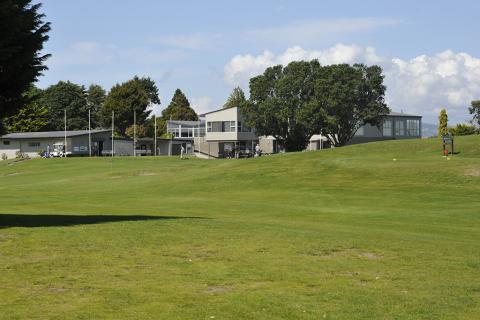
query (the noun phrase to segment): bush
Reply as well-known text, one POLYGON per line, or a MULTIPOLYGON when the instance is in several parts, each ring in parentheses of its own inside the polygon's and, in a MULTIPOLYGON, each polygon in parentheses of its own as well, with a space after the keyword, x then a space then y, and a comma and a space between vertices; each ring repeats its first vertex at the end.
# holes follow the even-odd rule
POLYGON ((449 133, 455 136, 462 136, 469 135, 473 135, 478 133, 478 129, 474 126, 473 125, 461 124, 457 124, 455 127, 451 128, 449 128, 449 133))
POLYGON ((16 159, 27 159, 29 158, 28 155, 27 155, 24 153, 20 151, 16 151, 15 155, 16 157, 16 159))
POLYGON ((3 160, 7 160, 8 158, 8 156, 4 153, 2 153, 1 158, 3 160))
POLYGON ((37 153, 39 156, 43 156, 45 152, 45 151, 41 149, 37 151, 37 153))

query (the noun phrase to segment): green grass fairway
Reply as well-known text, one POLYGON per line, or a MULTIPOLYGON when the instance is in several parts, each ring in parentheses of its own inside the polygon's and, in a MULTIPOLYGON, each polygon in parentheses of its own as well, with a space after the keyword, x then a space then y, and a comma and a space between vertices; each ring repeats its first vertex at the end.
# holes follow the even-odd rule
POLYGON ((450 160, 442 157, 438 139, 382 142, 315 152, 289 154, 242 160, 213 160, 166 158, 102 158, 37 159, 19 162, 0 162, 0 319, 480 319, 480 137, 457 137, 458 154, 450 160))

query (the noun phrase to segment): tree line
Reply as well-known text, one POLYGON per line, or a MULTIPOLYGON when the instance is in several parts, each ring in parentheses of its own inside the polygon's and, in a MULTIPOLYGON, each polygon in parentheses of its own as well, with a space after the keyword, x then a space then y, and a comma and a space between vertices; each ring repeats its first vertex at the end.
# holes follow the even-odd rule
MULTIPOLYGON (((0 3, 0 85, 0 133, 5 132, 52 130, 64 130, 63 113, 67 113, 67 130, 87 129, 88 125, 88 115, 90 111, 93 128, 111 127, 111 114, 115 111, 115 130, 117 134, 131 136, 134 113, 137 120, 139 135, 153 135, 155 117, 151 117, 151 106, 160 104, 157 85, 150 77, 137 77, 115 85, 107 92, 100 85, 92 84, 88 88, 68 81, 61 81, 43 90, 32 85, 47 68, 45 62, 50 54, 41 54, 44 42, 48 40, 51 23, 43 21, 45 17, 40 11, 41 4, 32 5, 30 0, 5 0, 0 3)), ((240 107, 247 126, 255 128, 259 135, 274 136, 287 151, 304 150, 311 136, 319 133, 325 136, 337 147, 347 143, 362 125, 380 126, 389 109, 385 103, 385 85, 381 67, 361 64, 350 65, 346 64, 323 66, 316 60, 292 62, 286 66, 280 65, 268 68, 260 75, 251 79, 249 83, 250 96, 247 100, 241 88, 235 88, 223 108, 240 107)), ((170 103, 157 119, 157 136, 166 135, 166 120, 199 120, 182 90, 177 88, 170 103)), ((473 101, 469 110, 475 123, 480 124, 480 101, 473 101)), ((462 127, 457 130, 470 130, 462 127)))

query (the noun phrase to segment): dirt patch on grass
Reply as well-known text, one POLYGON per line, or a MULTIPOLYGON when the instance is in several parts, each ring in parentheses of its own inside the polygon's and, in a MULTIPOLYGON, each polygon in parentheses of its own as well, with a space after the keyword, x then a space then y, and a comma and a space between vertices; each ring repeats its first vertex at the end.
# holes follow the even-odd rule
POLYGON ((137 176, 154 176, 158 175, 154 172, 142 171, 135 174, 137 176))
POLYGON ((470 168, 465 171, 465 175, 469 177, 480 177, 480 168, 470 168))
POLYGON ((365 252, 358 255, 361 257, 366 258, 371 260, 375 260, 380 258, 382 257, 374 253, 370 252, 365 252))
POLYGON ((234 289, 230 286, 213 285, 209 285, 203 292, 207 294, 220 294, 227 293, 233 290, 234 289))
POLYGON ((12 172, 14 173, 9 173, 3 175, 5 176, 15 176, 21 173, 17 172, 12 172))

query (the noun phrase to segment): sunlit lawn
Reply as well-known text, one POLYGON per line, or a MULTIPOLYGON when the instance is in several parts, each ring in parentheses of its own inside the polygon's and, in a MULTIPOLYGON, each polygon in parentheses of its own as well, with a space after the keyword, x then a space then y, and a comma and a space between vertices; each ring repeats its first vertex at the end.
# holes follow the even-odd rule
POLYGON ((449 160, 440 156, 440 143, 437 139, 382 142, 317 152, 289 154, 242 160, 213 160, 165 158, 70 159, 42 159, 19 162, 0 162, 0 319, 233 319, 480 319, 480 140, 479 136, 457 138, 458 155, 449 160))

